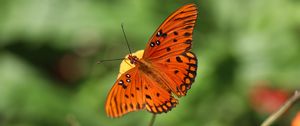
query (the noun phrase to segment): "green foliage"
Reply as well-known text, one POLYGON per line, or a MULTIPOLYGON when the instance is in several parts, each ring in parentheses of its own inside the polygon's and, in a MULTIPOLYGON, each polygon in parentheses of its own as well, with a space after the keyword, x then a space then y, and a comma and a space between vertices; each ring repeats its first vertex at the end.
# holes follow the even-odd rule
MULTIPOLYGON (((121 30, 120 24, 124 23, 126 32, 132 49, 136 51, 144 48, 147 41, 153 32, 168 15, 182 5, 189 3, 196 3, 199 8, 199 17, 194 33, 192 50, 197 54, 199 62, 196 80, 187 96, 179 99, 180 104, 169 113, 158 115, 156 119, 155 125, 173 125, 192 126, 196 125, 215 126, 225 126, 240 125, 247 126, 258 125, 266 118, 267 114, 256 111, 251 102, 250 92, 255 85, 259 85, 261 81, 270 82, 268 86, 292 92, 299 87, 300 63, 300 2, 296 0, 225 0, 191 1, 187 2, 177 1, 144 1, 128 0, 124 1, 118 0, 87 1, 51 0, 2 0, 0 6, 0 125, 10 126, 59 125, 83 126, 104 125, 147 125, 152 115, 145 111, 131 113, 119 119, 111 119, 106 116, 104 106, 106 96, 113 84, 118 73, 119 61, 96 64, 97 60, 124 57, 128 52, 121 30)), ((278 121, 276 125, 290 125, 290 120, 299 109, 299 104, 278 121)))

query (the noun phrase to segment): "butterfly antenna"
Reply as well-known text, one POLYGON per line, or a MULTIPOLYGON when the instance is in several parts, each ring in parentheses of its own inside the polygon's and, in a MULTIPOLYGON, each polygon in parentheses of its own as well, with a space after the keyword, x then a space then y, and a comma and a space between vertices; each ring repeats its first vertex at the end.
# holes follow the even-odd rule
POLYGON ((127 41, 127 36, 126 36, 124 28, 123 23, 121 23, 121 26, 124 37, 127 44, 127 46, 129 50, 130 54, 132 54, 129 44, 128 39, 127 41))
POLYGON ((107 61, 111 61, 124 60, 126 58, 116 58, 118 59, 113 59, 101 60, 96 63, 99 64, 107 61))

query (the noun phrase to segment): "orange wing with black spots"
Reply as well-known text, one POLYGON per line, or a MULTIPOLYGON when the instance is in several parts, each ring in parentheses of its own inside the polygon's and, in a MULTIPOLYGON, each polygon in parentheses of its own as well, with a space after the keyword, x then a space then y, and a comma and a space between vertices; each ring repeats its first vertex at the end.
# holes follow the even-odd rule
POLYGON ((164 60, 162 60, 159 62, 155 62, 156 67, 160 69, 164 69, 167 70, 162 72, 165 72, 168 78, 171 82, 168 86, 173 87, 170 89, 175 89, 171 91, 178 96, 185 96, 187 92, 191 87, 191 86, 194 81, 196 76, 197 66, 197 60, 196 55, 189 51, 188 51, 178 55, 172 56, 164 60))
POLYGON ((197 17, 197 7, 193 4, 189 4, 184 6, 176 11, 164 21, 160 27, 156 31, 148 43, 144 53, 143 58, 151 62, 154 67, 160 68, 163 75, 167 74, 164 78, 168 78, 171 83, 168 83, 167 87, 170 87, 173 93, 178 96, 182 96, 186 95, 187 90, 190 89, 196 75, 197 65, 197 60, 196 56, 190 51, 192 43, 192 36, 197 17))
POLYGON ((107 98, 106 105, 106 112, 109 117, 119 117, 129 112, 135 111, 137 110, 146 109, 151 112, 157 114, 157 113, 166 112, 170 111, 173 107, 175 107, 178 102, 171 94, 171 93, 161 87, 154 81, 150 79, 142 73, 135 67, 126 72, 121 75, 112 88, 107 98))
POLYGON ((168 17, 154 33, 150 40, 149 41, 146 46, 145 52, 143 56, 144 59, 149 60, 155 62, 172 56, 179 55, 186 51, 190 50, 192 42, 192 36, 197 17, 197 8, 195 4, 189 4, 180 8, 168 17))

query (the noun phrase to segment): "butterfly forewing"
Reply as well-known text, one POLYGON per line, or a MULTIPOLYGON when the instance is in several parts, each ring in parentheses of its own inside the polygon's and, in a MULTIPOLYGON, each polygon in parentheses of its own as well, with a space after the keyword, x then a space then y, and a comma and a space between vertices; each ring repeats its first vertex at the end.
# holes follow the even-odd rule
POLYGON ((182 53, 188 50, 190 50, 192 42, 192 35, 195 24, 197 17, 197 9, 195 5, 196 4, 189 4, 180 8, 168 17, 154 33, 150 40, 149 41, 146 46, 145 52, 143 56, 144 59, 154 61, 161 60, 168 57, 181 54, 182 53))

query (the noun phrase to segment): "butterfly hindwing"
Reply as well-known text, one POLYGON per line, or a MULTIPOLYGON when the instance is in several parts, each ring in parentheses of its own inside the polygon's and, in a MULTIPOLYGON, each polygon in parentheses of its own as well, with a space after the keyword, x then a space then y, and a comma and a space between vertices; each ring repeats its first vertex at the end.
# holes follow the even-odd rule
POLYGON ((171 86, 176 86, 176 93, 180 95, 178 96, 185 96, 187 92, 191 87, 192 83, 193 83, 196 76, 197 66, 197 59, 195 55, 191 52, 187 51, 189 52, 185 52, 180 55, 171 57, 169 59, 173 62, 164 62, 166 63, 168 67, 168 71, 167 73, 170 78, 172 78, 174 84, 171 86))
POLYGON ((196 76, 197 66, 197 60, 196 55, 189 51, 185 52, 182 53, 182 54, 169 57, 167 59, 161 60, 158 62, 153 63, 154 67, 155 67, 161 70, 161 75, 170 83, 166 83, 166 87, 167 87, 175 94, 180 97, 181 96, 185 96, 187 92, 191 87, 192 82, 193 83, 196 76))
POLYGON ((145 80, 145 95, 146 109, 151 112, 156 114, 159 113, 166 112, 170 111, 173 107, 175 107, 178 102, 178 100, 173 97, 170 92, 163 88, 156 82, 146 77, 145 76, 144 82, 145 80))
POLYGON ((147 44, 143 58, 146 59, 153 61, 159 60, 168 57, 176 55, 179 55, 184 52, 188 50, 190 50, 192 42, 192 36, 197 17, 197 9, 195 5, 196 4, 189 4, 180 8, 168 17, 155 32, 147 44))

